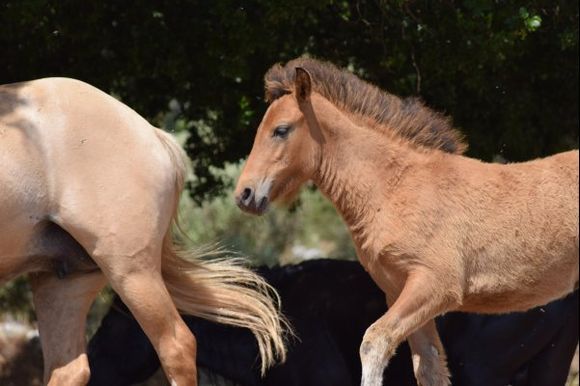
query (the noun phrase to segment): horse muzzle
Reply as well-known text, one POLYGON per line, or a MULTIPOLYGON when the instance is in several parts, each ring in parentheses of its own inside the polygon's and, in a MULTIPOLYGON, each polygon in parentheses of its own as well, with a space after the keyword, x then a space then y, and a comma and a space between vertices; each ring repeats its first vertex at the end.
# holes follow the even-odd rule
POLYGON ((262 215, 267 209, 269 204, 269 200, 267 195, 257 195, 254 189, 250 187, 244 187, 240 193, 236 195, 235 200, 239 208, 246 212, 256 215, 262 215))

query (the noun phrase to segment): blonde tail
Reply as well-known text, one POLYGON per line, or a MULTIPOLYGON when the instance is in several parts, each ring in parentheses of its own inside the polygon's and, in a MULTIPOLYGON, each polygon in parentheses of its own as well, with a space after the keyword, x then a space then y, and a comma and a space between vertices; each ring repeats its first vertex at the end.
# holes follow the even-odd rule
MULTIPOLYGON (((261 358, 261 374, 278 360, 284 361, 286 353, 284 338, 284 330, 289 328, 280 312, 277 293, 264 279, 246 267, 242 259, 236 258, 206 258, 218 255, 223 256, 221 250, 193 251, 180 250, 173 241, 172 231, 165 235, 162 262, 162 272, 166 286, 178 309, 183 312, 217 322, 250 329, 256 338, 261 358)), ((158 136, 166 147, 175 166, 176 176, 176 206, 173 218, 176 224, 177 202, 183 187, 186 171, 187 159, 182 149, 168 133, 158 130, 158 136)))

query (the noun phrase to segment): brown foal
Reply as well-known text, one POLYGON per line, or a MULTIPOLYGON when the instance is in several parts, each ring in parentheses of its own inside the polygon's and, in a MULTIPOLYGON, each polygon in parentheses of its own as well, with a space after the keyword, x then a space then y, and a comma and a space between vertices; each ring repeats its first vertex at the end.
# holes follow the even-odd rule
POLYGON ((410 343, 416 377, 420 385, 449 385, 450 379, 444 351, 433 320, 435 316, 453 310, 487 313, 498 313, 525 310, 564 296, 578 287, 578 150, 523 163, 503 165, 485 163, 461 155, 467 146, 445 117, 427 108, 415 99, 401 99, 385 92, 330 64, 303 58, 272 67, 266 75, 266 95, 270 105, 258 129, 254 144, 235 191, 237 203, 244 211, 262 214, 270 202, 290 200, 307 180, 312 180, 332 202, 350 229, 361 263, 386 294, 389 311, 368 328, 360 348, 363 369, 362 386, 381 385, 383 370, 399 344, 406 338, 410 343))

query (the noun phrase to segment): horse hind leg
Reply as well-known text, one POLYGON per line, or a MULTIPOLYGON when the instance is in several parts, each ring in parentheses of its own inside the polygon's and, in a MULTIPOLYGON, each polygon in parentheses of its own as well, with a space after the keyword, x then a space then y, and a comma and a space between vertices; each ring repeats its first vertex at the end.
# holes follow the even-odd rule
MULTIPOLYGON (((138 216, 128 216, 115 221, 103 219, 95 226, 91 223, 67 227, 67 231, 82 245, 105 276, 112 287, 125 303, 148 337, 155 349, 165 372, 172 385, 189 386, 197 384, 196 357, 196 340, 181 318, 165 286, 161 272, 162 243, 164 233, 160 230, 167 228, 150 221, 142 221, 137 224, 133 220, 138 216)), ((85 355, 79 360, 84 376, 88 375, 85 355)), ((143 218, 155 218, 155 213, 148 213, 143 218)), ((125 213, 130 211, 126 208, 125 213)))
POLYGON ((151 157, 148 152, 133 154, 132 161, 127 163, 124 159, 119 159, 112 172, 100 166, 84 181, 80 175, 78 183, 84 182, 88 188, 80 194, 76 190, 65 193, 67 205, 62 205, 54 217, 56 222, 80 244, 101 270, 114 290, 121 298, 140 325, 154 347, 170 383, 180 386, 197 385, 196 360, 196 340, 181 318, 164 283, 161 271, 163 240, 170 229, 171 219, 177 204, 175 170, 167 164, 157 162, 160 157, 151 157), (95 185, 109 187, 113 183, 115 188, 94 189, 95 185), (141 160, 140 168, 135 169, 133 160, 141 160))
POLYGON ((195 338, 183 321, 176 308, 163 281, 161 273, 154 262, 146 263, 150 257, 158 255, 149 254, 122 258, 116 257, 115 264, 107 264, 108 268, 106 273, 112 286, 122 299, 141 326, 156 350, 165 373, 172 385, 186 386, 197 385, 196 352, 197 348, 195 338))
POLYGON ((134 208, 128 207, 123 208, 124 216, 120 217, 113 213, 109 216, 105 212, 98 224, 90 222, 76 223, 74 227, 69 226, 67 230, 86 250, 104 274, 112 287, 121 298, 138 322, 156 350, 165 373, 172 384, 180 386, 197 385, 196 356, 196 340, 181 318, 164 283, 161 271, 162 248, 164 235, 169 227, 169 219, 157 213, 171 213, 160 209, 154 203, 148 206, 148 211, 133 212, 134 208), (149 219, 159 219, 158 223, 149 219))
POLYGON ((30 280, 33 293, 33 300, 37 317, 44 362, 44 382, 50 386, 86 385, 89 380, 90 373, 86 351, 85 327, 88 310, 94 299, 105 283, 104 276, 99 272, 74 275, 61 279, 51 272, 31 273, 30 280))

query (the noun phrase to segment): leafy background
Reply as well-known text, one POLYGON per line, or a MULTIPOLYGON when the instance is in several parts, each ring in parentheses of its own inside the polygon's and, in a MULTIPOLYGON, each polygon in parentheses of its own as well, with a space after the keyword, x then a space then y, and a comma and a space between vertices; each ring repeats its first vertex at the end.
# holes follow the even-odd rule
MULTIPOLYGON (((262 76, 272 64, 306 54, 328 60, 351 69, 364 78, 398 95, 419 95, 431 106, 452 116, 457 124, 467 135, 471 146, 470 155, 489 160, 497 153, 511 160, 522 160, 547 154, 578 145, 578 1, 494 1, 490 0, 434 1, 407 1, 261 0, 243 1, 159 0, 82 2, 75 0, 48 1, 44 0, 7 1, 0 4, 0 43, 2 47, 0 82, 5 83, 48 76, 68 76, 81 79, 114 94, 156 124, 161 125, 168 111, 183 118, 182 127, 188 133, 186 148, 192 159, 197 180, 191 186, 192 197, 198 202, 215 196, 225 185, 211 173, 210 166, 221 168, 228 162, 237 162, 249 152, 255 128, 264 110, 262 76)), ((167 130, 174 130, 176 121, 170 120, 167 130)))
MULTIPOLYGON (((470 142, 468 155, 482 159, 519 161, 578 147, 578 1, 534 0, 530 1, 468 0, 404 1, 266 0, 235 1, 167 0, 87 1, 5 0, 0 3, 0 84, 51 76, 66 76, 82 79, 118 97, 156 125, 176 134, 192 159, 193 174, 182 203, 181 218, 192 244, 217 242, 252 258, 256 264, 290 263, 315 256, 355 258, 349 236, 329 204, 312 188, 306 189, 295 207, 273 211, 263 218, 244 216, 233 205, 230 193, 243 158, 249 153, 255 130, 266 107, 263 98, 262 76, 272 64, 303 55, 329 60, 400 96, 418 95, 430 106, 451 116, 470 142)), ((34 318, 24 280, 18 280, 0 288, 0 313, 7 310, 26 319, 34 318)), ((103 309, 109 300, 106 293, 96 304, 103 309)))

